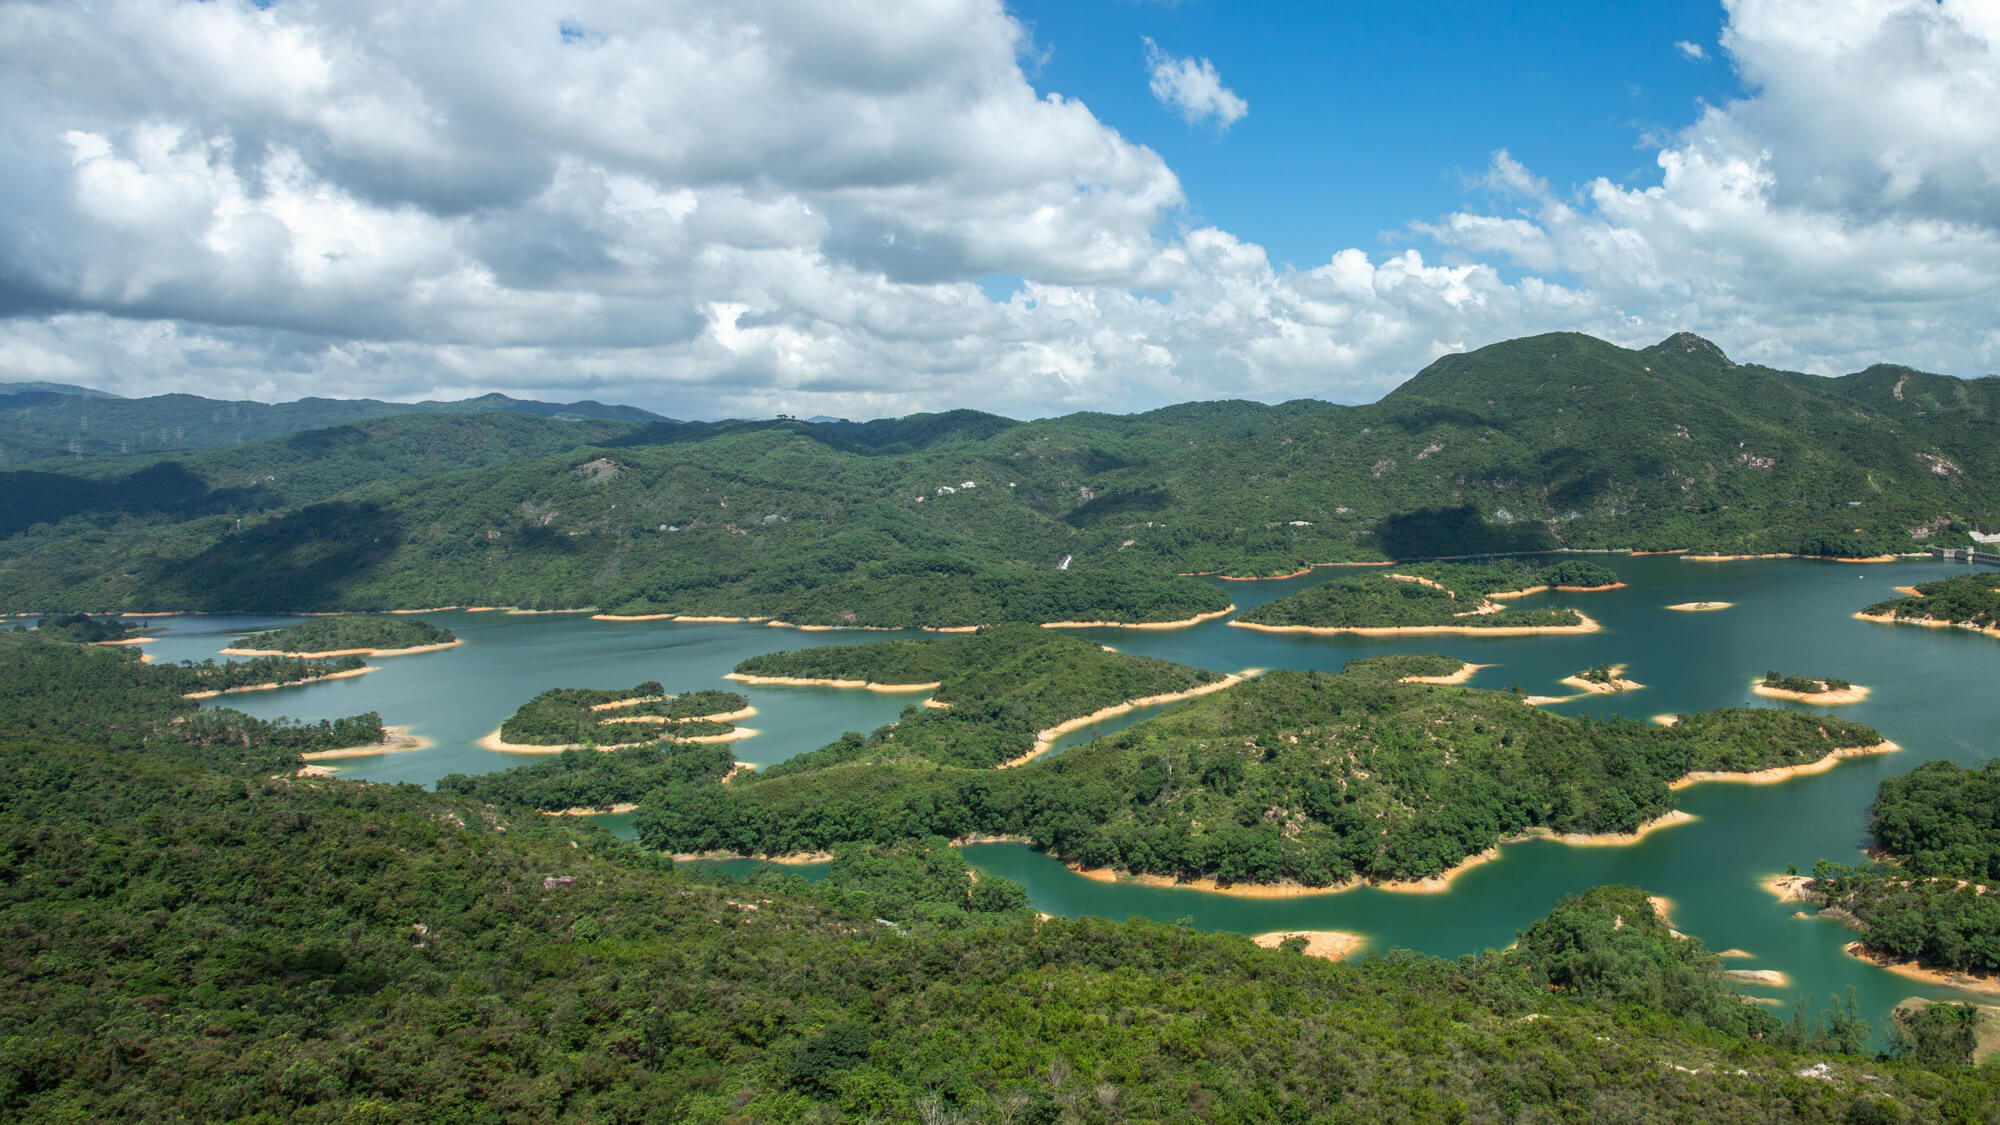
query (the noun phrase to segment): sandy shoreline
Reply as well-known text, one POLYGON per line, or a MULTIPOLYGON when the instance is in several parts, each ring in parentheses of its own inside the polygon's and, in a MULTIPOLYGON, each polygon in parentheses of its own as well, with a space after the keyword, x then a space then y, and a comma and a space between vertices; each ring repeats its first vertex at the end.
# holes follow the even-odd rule
POLYGON ((1664 606, 1666 610, 1684 612, 1711 612, 1723 610, 1733 607, 1735 603, 1727 602, 1719 602, 1700 601, 1680 603, 1664 606))
POLYGON ((667 696, 641 696, 619 699, 588 706, 589 711, 596 712, 626 708, 647 703, 663 701, 667 696))
POLYGON ((1930 628, 1958 628, 1991 637, 2000 637, 2000 626, 1990 627, 1981 627, 1969 622, 1960 622, 1934 618, 1922 618, 1888 615, 1873 615, 1862 612, 1857 612, 1852 615, 1854 619, 1880 624, 1901 625, 1912 625, 1930 628))
POLYGON ((385 739, 382 743, 302 753, 301 759, 310 762, 316 762, 364 757, 421 750, 432 745, 431 740, 409 734, 407 726, 384 726, 385 739))
POLYGON ((1603 592, 1627 587, 1627 583, 1620 581, 1608 584, 1593 586, 1555 585, 1537 585, 1518 590, 1493 592, 1484 596, 1489 600, 1506 600, 1522 598, 1534 594, 1552 591, 1570 593, 1580 593, 1603 592))
POLYGON ((1795 765, 1740 772, 1718 771, 1693 771, 1669 784, 1671 790, 1680 790, 1703 782, 1722 782, 1744 784, 1774 784, 1796 777, 1824 772, 1833 768, 1844 759, 1898 751, 1902 748, 1891 740, 1869 746, 1840 748, 1815 761, 1795 765))
POLYGON ((305 659, 317 659, 356 655, 373 658, 416 654, 443 650, 462 645, 462 640, 455 639, 449 642, 398 649, 381 649, 361 648, 310 652, 245 649, 231 647, 218 650, 223 655, 248 656, 256 657, 271 656, 305 659))
POLYGON ((94 642, 89 642, 89 646, 113 646, 134 645, 148 643, 158 638, 150 636, 143 637, 131 637, 119 639, 94 642))
POLYGON ((1252 936, 1251 940, 1262 948, 1277 949, 1286 941, 1295 937, 1304 938, 1306 943, 1302 952, 1306 955, 1336 961, 1344 960, 1365 948, 1366 938, 1352 932, 1328 930, 1293 930, 1263 933, 1252 936))
POLYGON ((997 768, 1004 769, 1026 764, 1050 750, 1057 739, 1069 732, 1144 707, 1178 702, 1229 688, 1259 673, 1260 669, 1247 669, 1241 672, 1179 692, 1137 698, 1104 708, 1090 714, 1062 722, 1038 732, 1031 750, 1023 755, 999 764, 997 768))
POLYGON ((1957 971, 1926 968, 1917 962, 1888 960, 1868 950, 1863 941, 1848 943, 1844 950, 1849 956, 1866 961, 1878 967, 1905 978, 1981 995, 2000 995, 2000 976, 1986 976, 1957 971))
POLYGON ((1477 671, 1495 665, 1463 662, 1458 671, 1447 675, 1437 676, 1414 676, 1402 677, 1398 682, 1440 685, 1458 685, 1467 682, 1477 671))
POLYGON ((681 718, 656 715, 620 716, 598 720, 600 724, 636 724, 677 725, 700 722, 732 723, 755 716, 759 711, 753 706, 747 706, 734 711, 681 718))
POLYGON ((739 727, 725 733, 676 739, 662 733, 662 737, 637 742, 590 745, 575 743, 546 745, 540 744, 516 744, 503 740, 498 729, 478 739, 476 744, 483 748, 503 753, 526 754, 557 754, 572 750, 591 750, 607 752, 668 740, 691 744, 702 744, 732 742, 754 737, 760 732, 753 728, 739 727))
POLYGON ((1418 635, 1425 634, 1453 634, 1475 636, 1572 635, 1599 632, 1603 626, 1589 616, 1579 613, 1580 624, 1572 626, 1522 626, 1484 627, 1451 625, 1362 627, 1358 626, 1325 626, 1267 625, 1236 620, 1229 621, 1228 626, 1270 633, 1289 633, 1326 636, 1346 634, 1368 636, 1418 635))
POLYGON ((1864 686, 1853 685, 1845 689, 1830 689, 1812 693, 1792 691, 1767 685, 1760 680, 1753 682, 1752 692, 1763 697, 1788 700, 1817 705, 1835 705, 1861 702, 1870 696, 1870 689, 1864 686))
POLYGON ((1196 615, 1185 619, 1162 622, 1071 621, 1059 621, 1042 623, 1042 628, 1115 628, 1141 630, 1171 630, 1184 628, 1225 617, 1237 609, 1233 603, 1224 609, 1196 615))
POLYGON ((942 686, 942 681, 902 684, 885 684, 862 680, 768 676, 732 672, 727 674, 723 678, 747 684, 767 686, 818 686, 845 689, 860 689, 883 693, 897 693, 936 690, 942 686))
POLYGON ((358 677, 376 671, 372 665, 305 679, 238 686, 225 689, 183 693, 182 698, 191 700, 213 698, 221 695, 268 690, 294 686, 300 686, 330 680, 358 677))
POLYGON ((554 811, 542 810, 544 816, 582 816, 627 814, 637 810, 638 804, 633 802, 621 802, 595 808, 578 806, 554 811))
POLYGON ((1611 678, 1607 683, 1584 678, 1581 674, 1566 677, 1558 682, 1578 689, 1586 694, 1612 694, 1643 689, 1645 685, 1622 677, 1627 665, 1619 664, 1610 666, 1611 678))

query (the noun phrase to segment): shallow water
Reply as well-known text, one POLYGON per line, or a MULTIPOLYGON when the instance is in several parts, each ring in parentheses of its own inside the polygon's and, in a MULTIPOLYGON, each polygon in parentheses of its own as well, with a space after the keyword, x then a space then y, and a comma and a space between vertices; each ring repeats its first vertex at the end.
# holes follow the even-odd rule
MULTIPOLYGON (((1665 829, 1628 848, 1581 848, 1541 840, 1504 847, 1500 860, 1466 871, 1446 894, 1422 895, 1366 890, 1291 899, 1247 899, 1189 890, 1095 883, 1023 845, 975 845, 965 851, 976 866, 1023 882, 1038 909, 1065 915, 1145 916, 1221 930, 1340 929, 1363 933, 1374 952, 1398 946, 1449 957, 1504 946, 1562 895, 1607 882, 1633 883, 1671 900, 1674 926, 1717 948, 1753 953, 1731 967, 1782 969, 1791 987, 1745 989, 1783 1002, 1855 990, 1864 1013, 1879 1029, 1895 1002, 1912 994, 1951 996, 1848 958, 1841 949, 1854 935, 1834 923, 1800 919, 1758 886, 1787 865, 1858 859, 1876 784, 1938 757, 1972 765, 2000 752, 1987 685, 2000 681, 2000 642, 1966 632, 1876 625, 1849 616, 1903 586, 1963 571, 1950 563, 1842 564, 1803 560, 1690 563, 1674 557, 1610 558, 1629 587, 1597 594, 1539 594, 1515 604, 1575 606, 1604 625, 1602 632, 1578 636, 1330 638, 1272 635, 1211 623, 1175 632, 1076 630, 1120 650, 1228 672, 1250 667, 1338 669, 1357 655, 1438 651, 1484 665, 1471 686, 1561 695, 1560 678, 1600 662, 1621 663, 1644 690, 1555 704, 1558 713, 1644 716, 1733 705, 1788 706, 1754 696, 1749 686, 1767 670, 1844 678, 1875 689, 1870 699, 1832 712, 1879 728, 1905 751, 1845 762, 1831 771, 1774 785, 1701 784, 1679 795, 1696 822, 1665 829), (1705 613, 1667 612, 1665 605, 1700 600, 1736 602, 1733 609, 1705 613)), ((743 724, 761 733, 733 747, 740 759, 764 765, 889 721, 923 696, 731 684, 720 676, 757 652, 921 634, 800 632, 753 625, 596 622, 582 615, 526 616, 450 611, 424 615, 466 641, 454 650, 374 661, 380 671, 355 679, 226 697, 225 704, 265 717, 329 718, 370 710, 433 741, 427 750, 339 762, 341 777, 429 784, 446 773, 498 770, 528 760, 475 745, 526 699, 549 687, 618 687, 656 678, 671 692, 719 686, 743 692, 760 711, 743 724)), ((160 660, 212 658, 236 636, 288 620, 265 617, 156 618, 164 634, 145 648, 160 660)), ((1355 571, 1328 567, 1308 577, 1278 582, 1224 584, 1240 609, 1355 571)), ((1149 708, 1070 733, 1054 751, 1140 721, 1164 708, 1149 708)), ((630 816, 599 819, 628 835, 630 816)))

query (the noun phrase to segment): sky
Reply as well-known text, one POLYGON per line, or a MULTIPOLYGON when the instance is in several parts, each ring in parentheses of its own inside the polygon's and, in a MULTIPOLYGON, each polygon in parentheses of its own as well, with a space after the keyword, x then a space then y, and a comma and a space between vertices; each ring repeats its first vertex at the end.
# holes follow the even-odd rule
POLYGON ((314 394, 415 400, 483 394, 625 402, 688 419, 794 413, 862 418, 969 407, 1025 418, 1223 397, 1371 402, 1439 356, 1541 331, 1582 331, 1633 347, 1691 330, 1743 361, 1834 375, 1889 361, 1971 378, 2000 369, 2000 4, 1989 0, 1744 0, 1602 4, 1065 0, 480 0, 0 0, 0 381, 63 381, 130 395, 176 392, 277 401, 314 394))

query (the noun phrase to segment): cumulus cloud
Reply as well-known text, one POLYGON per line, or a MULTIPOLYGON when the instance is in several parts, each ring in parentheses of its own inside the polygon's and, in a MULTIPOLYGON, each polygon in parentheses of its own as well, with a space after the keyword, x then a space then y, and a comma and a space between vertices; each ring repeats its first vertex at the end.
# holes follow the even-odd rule
POLYGON ((1693 61, 1704 61, 1708 56, 1706 49, 1700 44, 1686 40, 1675 41, 1674 47, 1686 58, 1693 61))
POLYGON ((1223 84, 1211 60, 1174 56, 1161 49, 1150 37, 1143 39, 1151 92, 1160 103, 1192 126, 1212 120, 1219 129, 1225 129, 1248 114, 1248 103, 1223 84))
MULTIPOLYGON (((53 379, 137 395, 171 390, 272 399, 319 392, 416 399, 488 392, 630 401, 684 417, 820 412, 858 417, 969 405, 1025 416, 1233 395, 1371 400, 1440 353, 1561 327, 1641 344, 1685 327, 1714 337, 1740 358, 1834 372, 1886 357, 1964 374, 1993 370, 2000 334, 1989 315, 2000 287, 2000 15, 1967 0, 1733 0, 1719 43, 1752 92, 1704 111, 1659 151, 1657 183, 1553 186, 1503 151, 1474 188, 1492 204, 1412 224, 1421 245, 1390 254, 1332 247, 1316 269, 1275 268, 1259 245, 1190 221, 1179 180, 1162 159, 1061 94, 1038 95, 1021 70, 1036 48, 996 0, 752 0, 720 7, 669 0, 492 0, 473 21, 451 6, 102 0, 92 7, 0 2, 0 380, 53 379), (1004 300, 980 286, 996 274, 1024 279, 1004 300)), ((1209 64, 1162 55, 1207 116, 1221 125, 1243 114, 1209 64)))

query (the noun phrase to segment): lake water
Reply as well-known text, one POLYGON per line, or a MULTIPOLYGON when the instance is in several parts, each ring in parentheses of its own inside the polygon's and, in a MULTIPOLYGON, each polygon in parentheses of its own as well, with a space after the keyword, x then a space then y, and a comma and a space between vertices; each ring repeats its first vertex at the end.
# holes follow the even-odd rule
MULTIPOLYGON (((1673 925, 1715 948, 1750 952, 1731 967, 1783 970, 1790 987, 1744 989, 1783 1004, 1856 990, 1864 1013, 1879 1030, 1896 1001, 1911 995, 1952 996, 1848 958, 1841 949, 1855 935, 1835 923, 1801 919, 1758 886, 1787 865, 1859 859, 1876 784, 1939 757, 1973 765, 2000 752, 1990 685, 2000 681, 2000 641, 1964 632, 1855 622, 1851 613, 1906 586, 1963 571, 1963 566, 1919 560, 1877 565, 1791 560, 1692 563, 1670 556, 1608 558, 1629 586, 1600 594, 1538 594, 1520 605, 1572 605, 1601 622, 1603 631, 1582 636, 1317 638, 1263 634, 1215 622, 1175 632, 1079 630, 1122 651, 1228 672, 1251 667, 1337 670, 1352 658, 1373 653, 1438 651, 1485 665, 1470 685, 1561 696, 1561 677, 1601 662, 1622 663, 1645 690, 1554 705, 1555 712, 1645 716, 1734 705, 1774 705, 1749 691, 1764 671, 1840 677, 1875 689, 1869 700, 1833 712, 1874 726, 1906 749, 1776 785, 1703 784, 1681 792, 1679 805, 1699 819, 1661 831, 1628 848, 1582 848, 1541 840, 1503 847, 1500 860, 1467 871, 1447 894, 1417 895, 1363 889, 1280 901, 1090 881, 1024 845, 978 845, 964 849, 974 866, 1023 882, 1038 909, 1062 915, 1144 916, 1244 934, 1287 929, 1342 929, 1364 934, 1371 952, 1400 947, 1451 957, 1504 946, 1563 895, 1607 882, 1632 883, 1671 900, 1673 925), (1665 605, 1704 600, 1736 603, 1721 612, 1669 612, 1665 605)), ((426 750, 339 762, 342 777, 427 784, 450 772, 485 773, 530 760, 485 750, 475 743, 534 694, 551 687, 620 687, 657 679, 672 693, 714 686, 742 691, 760 712, 743 723, 761 733, 734 746, 739 759, 764 765, 889 721, 920 697, 818 688, 748 687, 720 679, 740 660, 765 651, 892 638, 892 633, 810 633, 752 625, 597 622, 584 616, 446 612, 423 615, 466 642, 448 651, 375 661, 380 670, 355 679, 227 697, 226 704, 263 717, 328 718, 372 710, 434 743, 426 750)), ((208 659, 244 632, 288 623, 286 618, 205 616, 156 619, 165 632, 146 648, 159 660, 208 659)), ((1240 609, 1355 571, 1330 567, 1292 581, 1224 584, 1240 609)), ((1156 708, 1072 733, 1057 749, 1145 718, 1156 708)), ((604 817, 607 827, 629 834, 629 817, 604 817)))

